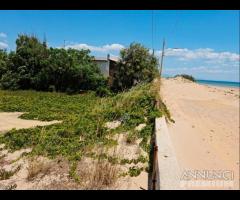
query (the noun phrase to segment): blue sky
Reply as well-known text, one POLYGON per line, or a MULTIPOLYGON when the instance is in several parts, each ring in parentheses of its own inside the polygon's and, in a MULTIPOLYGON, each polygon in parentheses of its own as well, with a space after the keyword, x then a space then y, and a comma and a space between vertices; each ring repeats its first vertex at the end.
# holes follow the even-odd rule
POLYGON ((41 39, 46 35, 49 46, 58 47, 63 47, 64 39, 66 48, 90 48, 93 55, 100 56, 105 56, 109 53, 112 55, 117 56, 121 48, 126 47, 132 42, 139 42, 150 49, 154 48, 157 55, 160 55, 163 37, 166 39, 166 55, 164 59, 164 74, 173 75, 179 73, 186 73, 191 74, 199 79, 239 81, 239 11, 183 11, 179 10, 163 11, 119 11, 15 11, 4 11, 0 10, 0 48, 5 48, 9 50, 15 50, 15 41, 19 33, 35 34, 41 39), (152 38, 152 12, 153 16, 153 41, 152 38))

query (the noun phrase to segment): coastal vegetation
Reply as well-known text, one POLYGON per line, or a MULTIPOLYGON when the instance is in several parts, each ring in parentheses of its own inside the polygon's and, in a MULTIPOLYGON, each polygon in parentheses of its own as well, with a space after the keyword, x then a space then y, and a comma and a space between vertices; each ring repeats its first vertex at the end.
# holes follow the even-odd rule
MULTIPOLYGON (((123 93, 108 97, 97 97, 94 92, 88 92, 84 94, 68 95, 63 93, 49 92, 24 91, 20 90, 16 91, 0 91, 0 111, 11 112, 19 111, 20 112, 26 112, 20 117, 26 119, 36 119, 45 121, 56 120, 60 120, 60 123, 44 127, 38 127, 26 129, 12 130, 0 136, 0 144, 4 143, 6 148, 12 151, 28 148, 32 148, 32 152, 26 155, 31 157, 38 156, 45 156, 54 159, 61 155, 69 161, 70 165, 69 174, 76 178, 75 169, 71 167, 75 163, 86 157, 105 160, 113 165, 129 163, 133 163, 136 165, 139 163, 148 163, 151 147, 150 143, 154 127, 154 119, 166 113, 165 106, 163 110, 156 108, 156 97, 158 86, 158 82, 154 83, 145 83, 137 85, 128 91, 123 93), (116 156, 112 156, 105 153, 100 153, 96 151, 96 146, 107 149, 117 147, 118 141, 113 137, 119 134, 125 134, 126 140, 129 140, 129 133, 134 140, 140 139, 140 147, 147 155, 140 155, 138 159, 132 160, 125 160, 116 156), (115 129, 110 129, 106 128, 105 123, 118 120, 122 124, 115 129), (136 132, 135 128, 143 122, 147 125, 141 130, 136 132)), ((131 168, 129 172, 131 176, 139 174, 138 166, 131 168)), ((29 175, 34 178, 34 172, 29 175)), ((130 139, 130 146, 132 140, 130 139)))
POLYGON ((80 50, 57 48, 47 48, 46 41, 42 42, 37 38, 35 36, 19 35, 16 41, 16 51, 12 51, 8 53, 4 51, 0 51, 0 85, 2 89, 17 90, 27 90, 50 91, 73 93, 83 90, 93 90, 99 87, 106 85, 106 81, 96 64, 93 61, 93 57, 89 55, 90 51, 88 50, 80 50))
POLYGON ((140 44, 136 43, 132 43, 129 47, 124 49, 120 51, 120 60, 117 67, 117 71, 114 75, 113 89, 122 91, 128 89, 137 84, 143 82, 150 82, 155 78, 159 76, 159 74, 157 68, 157 63, 158 65, 157 59, 154 55, 149 53, 149 49, 146 48, 140 44))
POLYGON ((195 78, 191 75, 185 74, 178 74, 180 75, 176 75, 175 78, 177 77, 181 77, 190 81, 195 82, 196 82, 195 78))
MULTIPOLYGON (((0 135, 0 144, 4 144, 6 150, 15 151, 30 148, 31 152, 24 155, 32 160, 28 168, 28 175, 27 180, 32 181, 40 173, 45 174, 49 172, 49 165, 33 160, 37 157, 42 156, 52 160, 62 157, 68 161, 69 175, 76 183, 82 182, 82 175, 78 169, 79 162, 86 158, 92 159, 92 177, 87 179, 91 180, 87 187, 97 188, 109 186, 121 176, 137 176, 143 171, 151 172, 151 156, 152 148, 151 141, 154 128, 154 119, 163 115, 170 120, 170 114, 165 105, 159 97, 160 82, 158 78, 157 59, 142 45, 134 43, 121 51, 117 69, 115 73, 112 87, 108 86, 106 78, 101 74, 100 70, 94 62, 89 50, 81 50, 57 48, 48 48, 46 40, 42 42, 34 36, 20 35, 16 41, 16 51, 8 52, 0 50, 0 98, 0 112, 24 112, 19 118, 46 121, 58 120, 60 122, 48 126, 23 129, 13 129, 0 135), (123 135, 125 145, 138 147, 139 153, 138 157, 130 158, 124 158, 115 153, 108 153, 112 149, 116 149, 120 144, 117 138, 123 135), (106 123, 118 122, 119 126, 112 128, 107 127, 106 123), (119 168, 124 165, 128 165, 128 171, 122 172, 119 168), (143 125, 141 129, 136 129, 139 125, 143 125)), ((1 179, 10 178, 16 171, 9 172, 1 171, 1 179)))
POLYGON ((149 50, 140 44, 134 42, 120 52, 120 58, 117 64, 117 69, 114 74, 113 84, 110 89, 107 84, 107 78, 104 77, 96 63, 94 61, 94 57, 90 55, 90 50, 80 49, 82 50, 48 47, 45 39, 42 43, 35 35, 25 35, 23 34, 18 36, 16 43, 16 51, 7 52, 0 49, 0 88, 6 90, 29 90, 57 92, 62 92, 70 94, 80 93, 84 91, 97 91, 98 96, 106 96, 111 94, 110 90, 117 92, 126 90, 139 83, 146 82, 150 82, 158 76, 157 63, 156 57, 149 53, 149 50))

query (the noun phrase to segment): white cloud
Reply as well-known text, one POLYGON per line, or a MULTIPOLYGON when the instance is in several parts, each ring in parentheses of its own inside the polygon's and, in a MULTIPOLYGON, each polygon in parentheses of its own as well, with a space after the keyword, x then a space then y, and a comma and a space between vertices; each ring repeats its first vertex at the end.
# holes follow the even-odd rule
POLYGON ((208 66, 200 66, 198 67, 181 67, 167 68, 166 67, 165 72, 170 73, 170 72, 181 73, 190 73, 190 74, 205 73, 215 74, 222 73, 233 73, 236 71, 233 69, 222 69, 221 67, 215 66, 210 67, 208 66))
POLYGON ((7 34, 2 32, 0 32, 0 37, 5 38, 7 37, 7 34))
POLYGON ((109 44, 101 46, 93 46, 86 44, 72 44, 74 45, 69 45, 65 46, 66 49, 70 48, 77 49, 89 49, 91 51, 100 52, 117 51, 118 51, 125 47, 124 46, 120 44, 110 44, 109 46, 109 44))
MULTIPOLYGON (((165 52, 165 56, 171 57, 175 57, 179 59, 179 60, 186 61, 198 59, 202 59, 208 61, 212 62, 210 61, 221 63, 227 61, 235 62, 239 62, 240 58, 239 54, 228 52, 217 52, 212 49, 208 48, 203 48, 192 50, 186 48, 180 49, 167 48, 165 52)), ((158 54, 162 53, 160 52, 162 51, 158 51, 158 54)))
POLYGON ((8 48, 8 44, 0 41, 0 49, 4 49, 8 48))

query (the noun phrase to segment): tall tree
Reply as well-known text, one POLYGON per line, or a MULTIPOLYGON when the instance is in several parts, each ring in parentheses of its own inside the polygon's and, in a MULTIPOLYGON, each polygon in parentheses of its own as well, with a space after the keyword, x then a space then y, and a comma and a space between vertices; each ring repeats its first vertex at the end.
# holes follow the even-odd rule
POLYGON ((138 43, 131 43, 129 47, 124 49, 120 51, 120 60, 118 64, 117 65, 117 70, 115 74, 114 73, 113 89, 116 90, 122 90, 130 88, 135 85, 141 82, 148 82, 153 81, 154 77, 158 76, 157 64, 157 58, 148 51, 150 50, 146 48, 142 45, 138 43))

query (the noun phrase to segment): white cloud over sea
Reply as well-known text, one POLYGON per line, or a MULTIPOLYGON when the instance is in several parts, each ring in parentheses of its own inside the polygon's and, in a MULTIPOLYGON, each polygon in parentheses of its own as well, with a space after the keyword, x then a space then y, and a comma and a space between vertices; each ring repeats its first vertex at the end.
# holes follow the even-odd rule
MULTIPOLYGON (((187 48, 179 49, 168 48, 165 52, 165 64, 164 73, 168 75, 175 75, 181 73, 191 74, 197 78, 204 79, 222 80, 239 81, 239 68, 240 56, 239 54, 227 51, 220 52, 210 48, 188 49, 187 48)), ((159 56, 161 53, 161 51, 156 52, 159 56)))
MULTIPOLYGON (((165 52, 165 56, 172 57, 176 57, 180 59, 178 60, 187 61, 197 59, 211 60, 226 61, 238 61, 239 63, 240 56, 239 58, 239 54, 228 52, 227 51, 223 52, 218 52, 213 49, 209 48, 201 48, 193 50, 187 49, 188 48, 179 49, 168 48, 165 52)), ((157 51, 160 53, 161 53, 161 51, 157 51)))

